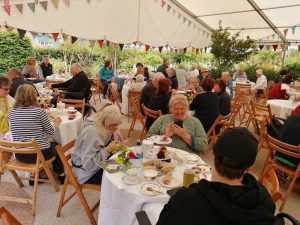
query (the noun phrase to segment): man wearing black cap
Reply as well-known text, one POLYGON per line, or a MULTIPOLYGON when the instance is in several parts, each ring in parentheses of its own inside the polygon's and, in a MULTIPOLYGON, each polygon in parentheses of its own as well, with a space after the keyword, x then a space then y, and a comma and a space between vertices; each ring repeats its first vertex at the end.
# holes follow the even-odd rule
POLYGON ((254 136, 245 128, 229 128, 223 134, 216 143, 213 148, 214 160, 211 181, 201 180, 197 183, 193 184, 188 188, 180 188, 164 207, 160 215, 157 225, 220 225, 270 225, 274 219, 275 205, 266 189, 250 174, 245 172, 254 164, 257 155, 258 143, 254 136))

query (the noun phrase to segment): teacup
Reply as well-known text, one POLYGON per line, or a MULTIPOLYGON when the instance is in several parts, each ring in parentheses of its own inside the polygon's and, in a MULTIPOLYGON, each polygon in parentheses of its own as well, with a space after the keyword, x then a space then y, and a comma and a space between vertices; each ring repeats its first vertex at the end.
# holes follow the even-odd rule
POLYGON ((68 118, 70 119, 74 119, 76 116, 77 111, 78 110, 74 109, 74 106, 73 109, 69 109, 69 107, 67 113, 68 111, 68 118))
POLYGON ((126 172, 126 178, 128 182, 135 182, 137 178, 137 170, 135 168, 131 168, 132 169, 128 169, 126 172))
POLYGON ((151 180, 155 179, 158 175, 158 173, 157 169, 153 166, 148 166, 150 167, 145 167, 143 170, 143 174, 145 179, 147 180, 151 180))

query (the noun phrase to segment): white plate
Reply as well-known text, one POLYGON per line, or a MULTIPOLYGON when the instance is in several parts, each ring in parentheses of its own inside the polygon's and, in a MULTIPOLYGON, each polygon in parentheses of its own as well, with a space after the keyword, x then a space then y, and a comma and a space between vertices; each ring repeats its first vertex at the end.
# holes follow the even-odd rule
POLYGON ((134 179, 132 180, 127 179, 130 178, 128 176, 124 176, 123 180, 125 184, 134 185, 138 183, 139 183, 140 179, 138 177, 134 177, 134 179))
POLYGON ((146 195, 153 196, 161 194, 162 193, 158 193, 164 191, 163 187, 159 184, 155 182, 144 182, 146 183, 142 183, 139 188, 140 192, 146 195), (159 191, 159 192, 152 191, 148 191, 147 188, 147 187, 151 187, 154 190, 159 191))
POLYGON ((194 154, 188 154, 187 157, 187 163, 197 163, 202 159, 200 157, 194 154))
POLYGON ((192 169, 193 169, 199 173, 210 173, 211 171, 211 167, 208 165, 204 163, 200 163, 195 165, 190 165, 189 168, 192 169))
POLYGON ((172 188, 179 187, 181 184, 181 182, 173 177, 170 183, 168 184, 166 184, 163 182, 164 176, 161 177, 160 176, 158 180, 159 184, 160 184, 165 187, 168 188, 172 188))
POLYGON ((156 144, 161 145, 167 145, 172 143, 172 139, 170 138, 169 137, 166 141, 162 141, 162 137, 164 136, 161 135, 153 135, 155 136, 150 136, 152 137, 148 138, 156 144))

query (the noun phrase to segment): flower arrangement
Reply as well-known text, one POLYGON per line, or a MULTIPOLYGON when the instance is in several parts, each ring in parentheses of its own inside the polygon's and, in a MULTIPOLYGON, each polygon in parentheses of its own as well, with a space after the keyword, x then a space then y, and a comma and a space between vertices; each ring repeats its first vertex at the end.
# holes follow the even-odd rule
POLYGON ((131 159, 135 159, 136 157, 136 153, 128 148, 127 146, 121 144, 117 144, 117 148, 115 152, 119 152, 119 153, 118 157, 114 158, 114 161, 121 165, 126 169, 127 167, 127 169, 132 166, 131 159))

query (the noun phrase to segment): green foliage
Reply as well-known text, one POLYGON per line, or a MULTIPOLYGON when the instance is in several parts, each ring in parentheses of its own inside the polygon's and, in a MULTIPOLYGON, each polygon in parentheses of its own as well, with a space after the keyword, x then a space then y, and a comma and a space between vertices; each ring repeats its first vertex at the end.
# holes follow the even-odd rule
POLYGON ((25 37, 25 38, 21 39, 17 33, 13 32, 6 32, 0 31, 0 74, 5 74, 8 70, 9 69, 13 67, 16 67, 22 70, 28 57, 33 55, 33 48, 29 39, 25 37))
POLYGON ((214 65, 218 71, 231 70, 235 64, 244 61, 249 58, 251 54, 255 52, 255 41, 248 37, 244 40, 245 39, 239 39, 239 33, 234 34, 236 35, 231 35, 227 28, 224 29, 220 26, 218 30, 213 31, 212 36, 212 41, 211 52, 214 56, 214 65))

